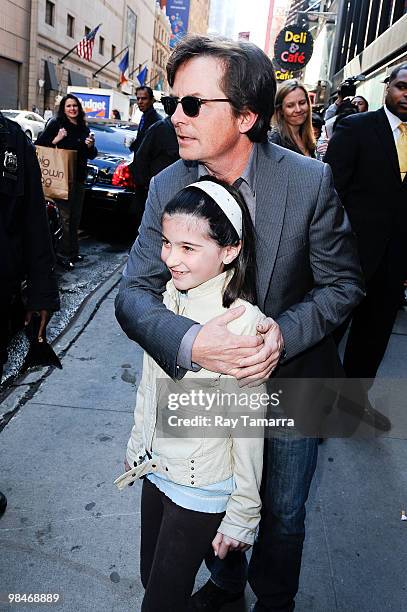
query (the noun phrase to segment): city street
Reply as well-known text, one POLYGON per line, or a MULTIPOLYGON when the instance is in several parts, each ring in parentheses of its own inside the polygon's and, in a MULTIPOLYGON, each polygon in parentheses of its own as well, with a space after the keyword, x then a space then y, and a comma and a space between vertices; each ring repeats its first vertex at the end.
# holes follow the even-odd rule
MULTIPOLYGON (((59 595, 59 601, 51 608, 62 611, 135 612, 139 610, 142 596, 138 565, 140 484, 119 493, 112 482, 122 472, 124 452, 132 422, 136 386, 140 378, 142 351, 124 336, 114 317, 114 299, 121 272, 117 270, 104 281, 88 299, 73 322, 59 338, 54 347, 62 359, 63 370, 41 370, 27 375, 7 398, 3 410, 18 410, 1 433, 1 471, 0 488, 8 496, 8 508, 0 522, 1 570, 2 580, 0 610, 7 610, 7 593, 50 593, 59 595)), ((399 520, 407 505, 406 445, 402 435, 391 432, 385 437, 367 440, 328 440, 320 448, 319 463, 308 506, 308 526, 300 588, 296 609, 300 612, 398 612, 405 608, 406 522, 399 520)), ((402 386, 407 354, 407 313, 401 310, 380 372, 390 387, 402 386)), ((248 588, 245 604, 225 606, 225 612, 243 612, 255 599, 248 588)), ((202 567, 196 585, 201 586, 207 579, 207 571, 202 567)), ((405 396, 401 393, 394 410, 405 409, 405 396)), ((33 605, 21 603, 15 609, 29 612, 33 605)))
MULTIPOLYGON (((97 286, 111 275, 113 271, 123 264, 130 244, 118 232, 112 234, 105 223, 99 225, 96 235, 90 235, 84 231, 81 232, 80 242, 81 253, 84 257, 84 261, 76 265, 75 269, 69 272, 64 271, 60 266, 56 265, 61 301, 61 310, 54 314, 47 328, 47 339, 52 343, 66 327, 72 319, 84 300, 94 291, 97 286), (100 231, 102 240, 99 238, 100 231)), ((3 387, 8 387, 19 373, 27 350, 28 344, 24 333, 19 333, 12 342, 9 351, 9 360, 5 366, 3 377, 3 387)), ((0 403, 2 395, 0 391, 0 403)))
POLYGON ((254 0, 249 7, 244 0, 127 0, 123 2, 55 0, 0 1, 0 493, 0 611, 29 612, 39 606, 63 612, 142 612, 193 612, 266 612, 407 612, 407 0, 254 0), (248 574, 256 594, 232 568, 248 542, 256 547, 248 574), (229 573, 212 567, 214 584, 205 565, 197 566, 211 542, 218 561, 229 551, 229 573), (162 380, 160 365, 174 376, 190 367, 184 381, 162 380), (172 279, 159 306, 163 265, 172 279), (142 480, 147 474, 154 484, 145 486, 141 513, 142 480), (189 605, 193 578, 200 595, 189 605), (229 311, 243 300, 242 316, 229 311), (124 278, 116 320, 114 304, 124 278), (139 229, 141 239, 128 257, 139 229), (129 339, 121 326, 149 351, 129 339))

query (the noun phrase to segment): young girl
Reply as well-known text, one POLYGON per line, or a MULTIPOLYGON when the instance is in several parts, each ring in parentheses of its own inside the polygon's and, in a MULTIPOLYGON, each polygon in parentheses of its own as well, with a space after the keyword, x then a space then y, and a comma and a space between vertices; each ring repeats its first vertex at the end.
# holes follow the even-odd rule
MULTIPOLYGON (((168 406, 168 394, 164 398, 156 379, 171 380, 149 355, 145 353, 142 378, 138 389, 135 413, 135 422, 127 448, 126 472, 115 481, 120 489, 143 476, 141 511, 141 578, 145 591, 141 612, 182 612, 187 609, 196 574, 203 560, 211 549, 222 558, 231 550, 245 550, 253 543, 260 516, 259 490, 262 472, 263 438, 229 436, 217 437, 203 426, 196 437, 167 436, 156 435, 163 405, 168 406)), ((227 325, 236 334, 253 335, 262 329, 261 324, 265 317, 253 303, 255 299, 254 280, 254 231, 247 208, 239 192, 225 183, 206 177, 180 191, 165 207, 162 218, 162 259, 172 275, 162 299, 169 310, 203 324, 232 307, 245 306, 244 314, 227 325)), ((222 375, 204 370, 195 373, 188 371, 183 380, 170 382, 181 394, 195 378, 195 386, 215 394, 222 375)), ((187 407, 197 415, 210 415, 202 406, 194 407, 187 407)))

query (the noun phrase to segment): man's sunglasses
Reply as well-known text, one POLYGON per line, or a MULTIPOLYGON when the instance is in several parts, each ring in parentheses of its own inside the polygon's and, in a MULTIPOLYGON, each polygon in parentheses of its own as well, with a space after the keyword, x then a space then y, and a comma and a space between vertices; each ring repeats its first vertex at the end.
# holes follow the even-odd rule
POLYGON ((190 117, 195 117, 199 115, 201 105, 208 102, 230 102, 230 99, 205 99, 192 96, 186 96, 182 98, 171 96, 164 96, 160 98, 167 115, 171 116, 175 113, 178 103, 181 104, 184 114, 190 117))

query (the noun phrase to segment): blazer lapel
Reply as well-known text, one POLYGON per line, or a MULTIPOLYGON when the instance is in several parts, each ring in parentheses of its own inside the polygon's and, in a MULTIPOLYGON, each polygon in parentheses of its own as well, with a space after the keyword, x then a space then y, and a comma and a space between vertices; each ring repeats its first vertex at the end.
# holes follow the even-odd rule
POLYGON ((256 202, 255 228, 256 232, 257 303, 262 310, 272 274, 275 263, 283 225, 286 207, 288 184, 288 176, 283 164, 284 150, 271 144, 259 145, 259 152, 257 165, 256 202))
POLYGON ((386 157, 389 161, 394 171, 399 179, 400 181, 400 172, 396 146, 391 128, 384 110, 383 107, 377 111, 377 119, 374 123, 375 128, 379 138, 381 145, 385 147, 387 153, 386 157))

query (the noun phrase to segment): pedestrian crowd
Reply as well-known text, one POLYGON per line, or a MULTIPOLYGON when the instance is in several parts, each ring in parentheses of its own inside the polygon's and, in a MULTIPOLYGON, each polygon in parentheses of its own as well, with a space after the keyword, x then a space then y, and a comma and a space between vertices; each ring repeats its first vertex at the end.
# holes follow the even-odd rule
MULTIPOLYGON (((155 112, 153 90, 142 85, 135 94, 142 115, 136 140, 129 146, 135 157, 131 165, 144 215, 125 268, 116 300, 116 316, 126 335, 144 349, 143 369, 135 400, 134 421, 125 455, 125 472, 115 480, 120 490, 142 478, 140 577, 145 590, 141 612, 216 612, 242 598, 247 582, 255 594, 254 612, 293 612, 298 589, 305 529, 305 506, 316 467, 326 396, 304 380, 342 378, 356 379, 357 399, 352 415, 380 432, 392 429, 389 418, 370 404, 368 394, 382 361, 403 296, 407 270, 407 64, 396 65, 388 77, 383 107, 370 112, 368 102, 349 80, 339 87, 337 98, 322 115, 313 111, 307 88, 295 78, 277 86, 271 60, 254 44, 192 35, 180 40, 168 60, 167 75, 172 94, 162 98, 166 119, 155 112), (291 408, 271 403, 256 435, 228 426, 221 436, 205 425, 175 433, 168 428, 170 396, 184 397, 195 388, 214 394, 236 381, 241 394, 272 397, 276 386, 293 379, 301 388, 301 401, 291 425, 291 408), (211 574, 206 584, 193 594, 195 577, 203 561, 211 574), (347 333, 342 361, 337 349, 347 333)), ((1 272, 0 365, 6 362, 13 301, 23 279, 27 280, 26 325, 35 311, 41 315, 39 338, 45 339, 46 325, 59 304, 53 255, 41 186, 40 172, 33 148, 19 127, 0 115, 0 198, 1 272)), ((59 202, 64 232, 58 263, 70 270, 80 258, 78 236, 88 159, 97 157, 96 143, 78 98, 70 93, 62 98, 56 117, 50 117, 36 144, 76 151, 76 177, 67 200, 59 202)), ((189 420, 204 412, 189 401, 175 415, 189 420)), ((5 511, 6 499, 1 496, 0 513, 5 511)), ((221 423, 228 416, 221 405, 221 423)))

